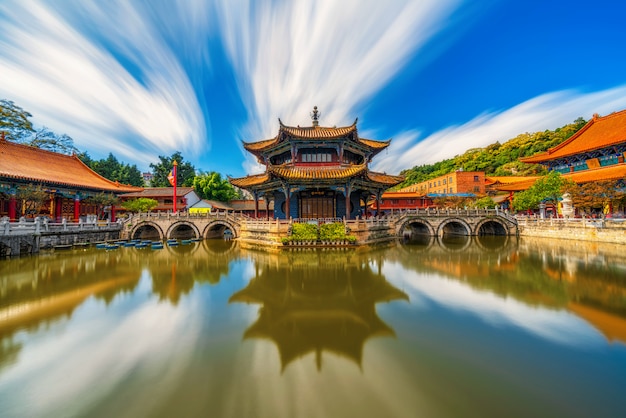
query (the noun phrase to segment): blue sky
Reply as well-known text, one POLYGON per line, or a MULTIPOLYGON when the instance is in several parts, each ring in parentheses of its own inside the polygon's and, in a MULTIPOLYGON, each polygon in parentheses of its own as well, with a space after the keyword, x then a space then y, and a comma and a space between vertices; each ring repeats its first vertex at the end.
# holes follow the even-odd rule
POLYGON ((278 118, 288 125, 311 125, 309 113, 316 104, 321 112, 321 126, 350 125, 358 116, 360 136, 382 140, 393 138, 392 145, 374 160, 371 168, 393 174, 416 165, 435 162, 496 141, 504 141, 520 133, 557 128, 581 116, 587 118, 626 109, 626 53, 626 1, 534 0, 505 1, 417 0, 412 1, 320 0, 313 1, 169 0, 52 1, 0 0, 0 97, 11 100, 32 113, 35 125, 71 135, 77 147, 95 158, 105 158, 109 152, 144 171, 161 156, 178 151, 201 171, 216 171, 237 177, 262 169, 240 144, 274 137, 278 129, 278 118))

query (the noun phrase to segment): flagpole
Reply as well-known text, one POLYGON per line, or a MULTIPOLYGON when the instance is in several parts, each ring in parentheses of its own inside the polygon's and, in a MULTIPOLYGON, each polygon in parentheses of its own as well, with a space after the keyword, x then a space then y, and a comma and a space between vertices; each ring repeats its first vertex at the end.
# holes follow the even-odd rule
POLYGON ((178 161, 174 160, 173 165, 173 175, 174 179, 173 190, 173 211, 177 213, 177 162, 178 161))

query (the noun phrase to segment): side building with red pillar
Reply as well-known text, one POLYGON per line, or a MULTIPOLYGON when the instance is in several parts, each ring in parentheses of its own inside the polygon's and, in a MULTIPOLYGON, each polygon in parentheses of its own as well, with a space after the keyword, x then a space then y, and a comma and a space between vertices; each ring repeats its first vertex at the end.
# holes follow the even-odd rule
POLYGON ((54 221, 66 220, 75 222, 90 215, 114 221, 116 206, 110 203, 121 194, 138 191, 144 188, 121 184, 108 180, 92 170, 75 155, 66 155, 16 143, 0 138, 0 218, 8 217, 12 222, 22 217, 29 218, 45 215, 54 221))

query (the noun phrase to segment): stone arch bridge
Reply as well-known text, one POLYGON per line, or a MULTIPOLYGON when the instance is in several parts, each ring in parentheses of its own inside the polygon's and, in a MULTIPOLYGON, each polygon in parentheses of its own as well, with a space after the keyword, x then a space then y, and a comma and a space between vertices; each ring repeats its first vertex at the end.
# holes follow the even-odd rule
MULTIPOLYGON (((360 219, 344 221, 348 229, 358 237, 359 242, 365 243, 398 237, 410 237, 418 235, 435 236, 457 235, 466 236, 505 235, 518 235, 518 226, 515 218, 502 211, 482 209, 432 209, 422 210, 403 211, 379 218, 360 219)), ((156 240, 200 238, 204 239, 228 237, 266 241, 277 243, 279 236, 286 236, 291 220, 267 220, 253 219, 243 215, 230 212, 216 212, 218 213, 193 215, 185 213, 174 214, 162 213, 135 214, 124 220, 122 239, 152 239, 156 240)))
POLYGON ((237 214, 222 212, 217 212, 212 214, 202 214, 194 215, 186 213, 149 213, 135 214, 124 220, 121 234, 123 239, 150 239, 155 240, 204 238, 202 239, 221 238, 229 235, 234 239, 240 235, 243 216, 237 214))

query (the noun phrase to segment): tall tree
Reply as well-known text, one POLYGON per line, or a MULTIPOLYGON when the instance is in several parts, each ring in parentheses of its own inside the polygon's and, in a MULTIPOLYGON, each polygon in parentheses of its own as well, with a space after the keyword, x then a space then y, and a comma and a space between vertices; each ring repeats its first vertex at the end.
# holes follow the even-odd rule
POLYGON ((21 142, 30 137, 34 131, 32 124, 29 119, 32 115, 28 112, 15 104, 14 102, 4 99, 0 100, 0 131, 5 132, 5 139, 12 141, 21 142))
POLYGON ((65 154, 72 154, 78 151, 73 142, 72 138, 66 134, 58 135, 51 131, 45 126, 36 131, 32 137, 24 143, 28 145, 38 148, 44 149, 55 152, 65 154))
POLYGON ((177 151, 169 157, 163 156, 159 156, 160 163, 152 164, 149 165, 153 170, 153 178, 151 183, 153 187, 172 187, 167 177, 173 168, 173 162, 177 161, 177 186, 192 186, 196 173, 195 167, 191 163, 185 162, 181 153, 177 151))
POLYGON ((220 173, 214 172, 210 172, 208 173, 202 173, 194 178, 193 183, 194 189, 199 196, 204 199, 221 201, 226 202, 239 197, 239 193, 234 188, 228 181, 227 179, 223 179, 220 173))

